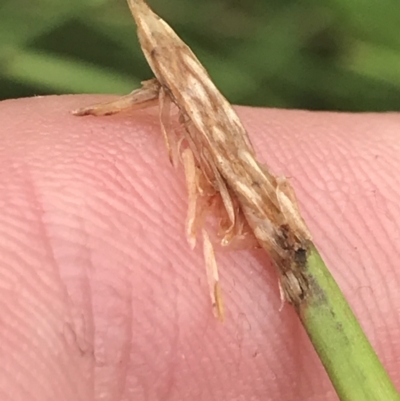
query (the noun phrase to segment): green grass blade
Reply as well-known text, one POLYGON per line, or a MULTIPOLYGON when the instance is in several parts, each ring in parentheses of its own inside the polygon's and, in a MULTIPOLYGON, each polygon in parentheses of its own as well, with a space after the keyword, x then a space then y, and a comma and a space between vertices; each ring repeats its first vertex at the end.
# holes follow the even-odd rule
POLYGON ((310 296, 299 309, 299 315, 318 354, 339 396, 341 401, 399 401, 400 397, 364 333, 336 283, 326 267, 316 248, 312 245, 307 264, 309 280, 312 285, 310 296))
POLYGON ((124 94, 135 87, 140 86, 140 82, 131 77, 125 76, 98 66, 53 54, 32 52, 26 50, 22 50, 17 52, 13 52, 3 63, 3 72, 5 76, 21 82, 35 84, 43 86, 55 91, 60 91, 80 93, 117 93, 124 94), (46 70, 46 74, 42 73, 46 70))

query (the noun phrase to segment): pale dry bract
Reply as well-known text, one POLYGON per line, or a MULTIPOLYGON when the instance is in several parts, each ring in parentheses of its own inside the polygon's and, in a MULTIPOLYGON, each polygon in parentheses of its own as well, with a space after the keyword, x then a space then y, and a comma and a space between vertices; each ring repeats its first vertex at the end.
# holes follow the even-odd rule
POLYGON ((100 104, 77 110, 75 114, 109 115, 128 108, 143 108, 158 104, 161 126, 170 159, 174 164, 178 158, 182 161, 185 170, 188 192, 188 214, 186 224, 186 234, 191 247, 195 246, 197 229, 202 227, 204 252, 211 298, 217 315, 222 319, 223 313, 218 274, 212 243, 204 226, 210 210, 216 213, 219 220, 218 232, 222 245, 228 245, 236 238, 244 238, 249 234, 255 237, 257 243, 269 253, 280 275, 280 287, 286 300, 298 307, 306 295, 308 287, 307 278, 303 272, 311 237, 300 214, 293 190, 286 178, 273 176, 268 169, 256 160, 254 150, 248 135, 234 109, 214 85, 207 72, 190 49, 163 20, 159 17, 141 0, 128 0, 129 6, 137 24, 140 43, 145 56, 155 76, 152 80, 143 82, 142 88, 109 103, 100 104), (169 128, 170 107, 172 103, 178 108, 180 121, 184 129, 180 138, 169 128))

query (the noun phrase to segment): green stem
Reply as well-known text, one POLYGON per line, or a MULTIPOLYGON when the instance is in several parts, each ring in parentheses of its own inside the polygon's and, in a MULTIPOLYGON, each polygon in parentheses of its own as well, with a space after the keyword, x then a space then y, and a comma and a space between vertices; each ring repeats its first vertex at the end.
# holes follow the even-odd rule
POLYGON ((300 307, 298 312, 304 326, 332 382, 341 401, 399 401, 400 397, 364 333, 336 283, 326 267, 316 248, 312 246, 309 254, 307 266, 307 273, 311 287, 311 296, 300 307))

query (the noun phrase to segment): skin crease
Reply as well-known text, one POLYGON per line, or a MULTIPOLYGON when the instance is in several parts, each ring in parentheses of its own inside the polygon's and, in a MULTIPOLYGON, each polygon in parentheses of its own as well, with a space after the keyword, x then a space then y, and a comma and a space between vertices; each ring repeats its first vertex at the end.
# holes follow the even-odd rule
MULTIPOLYGON (((183 168, 174 169, 168 161, 155 108, 107 117, 74 117, 68 111, 111 98, 102 96, 62 96, 3 101, 0 105, 0 202, 1 206, 0 239, 0 400, 14 401, 237 400, 337 400, 336 395, 292 308, 286 304, 281 311, 277 277, 264 252, 256 250, 217 251, 227 320, 221 325, 212 315, 200 245, 192 252, 183 236, 187 202, 183 168)), ((260 160, 267 163, 275 173, 290 176, 306 221, 320 250, 394 382, 400 390, 400 272, 397 265, 400 257, 400 157, 400 114, 341 114, 237 107, 238 112, 248 130, 260 160)))

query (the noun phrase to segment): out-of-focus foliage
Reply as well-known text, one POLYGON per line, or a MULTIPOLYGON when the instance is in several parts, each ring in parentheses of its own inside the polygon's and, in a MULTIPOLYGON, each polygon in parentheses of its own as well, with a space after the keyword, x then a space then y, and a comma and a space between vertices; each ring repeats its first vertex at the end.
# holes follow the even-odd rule
MULTIPOLYGON (((185 0, 147 0, 152 8, 167 21, 191 47, 208 69, 217 84, 230 101, 241 104, 294 108, 344 110, 400 110, 400 0, 394 0, 185 0)), ((140 81, 151 77, 151 73, 141 53, 136 37, 135 25, 125 0, 0 0, 0 98, 62 93, 126 93, 138 86, 140 81)))

